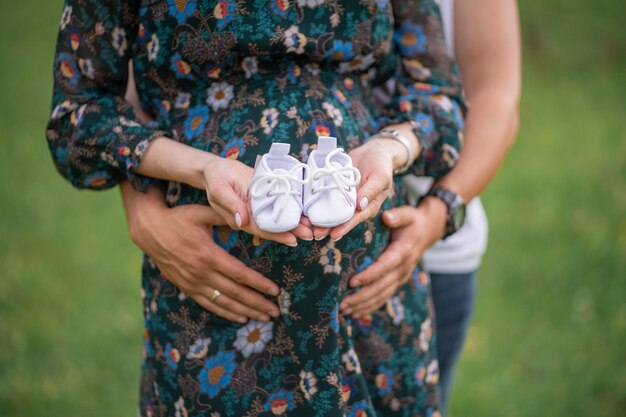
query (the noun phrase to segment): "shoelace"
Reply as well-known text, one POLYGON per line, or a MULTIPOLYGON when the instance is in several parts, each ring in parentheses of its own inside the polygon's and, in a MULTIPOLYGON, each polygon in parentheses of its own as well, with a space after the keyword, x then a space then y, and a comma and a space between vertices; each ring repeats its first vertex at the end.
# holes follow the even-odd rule
MULTIPOLYGON (((288 202, 290 196, 296 196, 301 197, 301 192, 292 188, 292 182, 303 185, 308 182, 308 174, 310 170, 308 166, 302 163, 298 163, 288 171, 282 169, 278 169, 274 171, 268 171, 254 178, 250 183, 249 187, 250 193, 253 198, 258 198, 264 195, 268 198, 276 197, 273 201, 279 200, 277 210, 275 209, 274 221, 276 222, 284 210, 288 202), (297 177, 303 168, 305 172, 304 178, 300 179, 297 177), (265 183, 270 185, 264 189, 260 186, 265 183), (285 187, 280 187, 281 183, 285 187)), ((301 198, 298 199, 301 206, 301 198)))
POLYGON ((340 191, 351 206, 355 206, 355 202, 351 201, 349 192, 351 191, 351 188, 356 186, 360 183, 361 175, 358 169, 352 166, 346 167, 347 166, 338 167, 332 164, 331 160, 333 156, 344 151, 342 148, 337 148, 329 153, 325 159, 325 166, 317 170, 311 179, 311 184, 316 180, 322 179, 324 177, 331 177, 333 183, 329 185, 325 185, 318 187, 311 187, 311 193, 314 194, 323 191, 336 189, 340 191), (354 180, 350 177, 352 177, 349 173, 354 173, 354 180))

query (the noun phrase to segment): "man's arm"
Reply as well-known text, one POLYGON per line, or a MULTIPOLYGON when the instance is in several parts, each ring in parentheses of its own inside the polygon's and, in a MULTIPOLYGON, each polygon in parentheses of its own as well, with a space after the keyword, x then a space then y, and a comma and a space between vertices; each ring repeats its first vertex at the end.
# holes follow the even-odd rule
MULTIPOLYGON (((458 193, 467 201, 478 195, 488 184, 495 175, 516 136, 518 125, 518 108, 521 91, 521 51, 517 5, 516 0, 477 0, 470 2, 460 0, 455 2, 455 33, 456 53, 463 78, 469 108, 466 118, 463 149, 455 167, 436 183, 458 193)), ((345 298, 341 305, 342 313, 358 318, 375 311, 391 297, 398 287, 408 280, 416 264, 426 250, 444 235, 447 207, 439 198, 427 198, 416 208, 408 206, 398 207, 383 213, 383 222, 393 230, 391 243, 384 253, 368 268, 351 279, 350 286, 364 286, 361 290, 345 298)))
POLYGON ((519 121, 519 103, 521 92, 521 48, 517 2, 513 0, 475 0, 471 2, 459 0, 454 5, 455 51, 464 82, 464 87, 469 109, 466 119, 464 145, 456 167, 437 183, 458 193, 467 201, 481 193, 495 175, 507 152, 515 140, 519 121))

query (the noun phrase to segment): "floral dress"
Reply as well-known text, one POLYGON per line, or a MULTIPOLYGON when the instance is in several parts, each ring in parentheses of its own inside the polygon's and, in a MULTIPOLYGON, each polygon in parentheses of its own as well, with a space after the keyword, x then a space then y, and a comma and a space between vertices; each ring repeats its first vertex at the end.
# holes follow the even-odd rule
MULTIPOLYGON (((205 192, 180 183, 158 181, 133 173, 151 140, 162 135, 202 150, 253 165, 257 155, 267 152, 272 142, 288 142, 293 155, 304 161, 320 135, 333 135, 346 150, 354 149, 385 125, 410 120, 424 150, 410 171, 419 175, 443 176, 454 164, 460 149, 464 105, 456 65, 447 57, 436 0, 391 1, 385 0, 141 0, 68 0, 63 9, 55 59, 52 110, 46 134, 57 169, 77 188, 106 189, 128 178, 139 191, 151 186, 165 186, 168 205, 207 204, 205 192), (142 108, 155 120, 143 125, 123 98, 131 58, 142 108)), ((148 256, 143 259, 142 288, 145 324, 139 411, 142 416, 206 416, 215 417, 294 416, 302 417, 387 416, 438 416, 437 371, 432 310, 427 273, 416 268, 412 278, 379 311, 357 322, 338 313, 339 302, 349 290, 348 279, 371 264, 388 245, 390 234, 377 215, 338 241, 300 242, 295 249, 223 227, 214 229, 214 238, 224 249, 281 286, 277 301, 282 316, 270 322, 232 323, 207 312, 173 285, 148 256)), ((398 177, 384 209, 405 203, 406 193, 398 177)))

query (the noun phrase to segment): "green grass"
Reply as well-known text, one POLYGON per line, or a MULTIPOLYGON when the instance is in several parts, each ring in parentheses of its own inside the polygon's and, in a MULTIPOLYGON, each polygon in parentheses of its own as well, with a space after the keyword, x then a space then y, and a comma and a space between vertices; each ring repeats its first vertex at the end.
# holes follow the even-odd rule
MULTIPOLYGON (((459 369, 451 407, 451 416, 623 416, 626 403, 626 233, 626 40, 621 17, 626 15, 625 3, 608 0, 585 2, 581 0, 522 1, 525 60, 521 135, 499 175, 483 196, 491 220, 490 247, 481 271, 477 309, 459 369)), ((0 416, 125 416, 134 414, 138 390, 141 333, 140 254, 129 241, 117 191, 96 193, 75 191, 54 172, 43 135, 51 89, 51 68, 56 29, 61 8, 59 2, 30 1, 13 4, 11 12, 0 15, 0 161, 0 416)))

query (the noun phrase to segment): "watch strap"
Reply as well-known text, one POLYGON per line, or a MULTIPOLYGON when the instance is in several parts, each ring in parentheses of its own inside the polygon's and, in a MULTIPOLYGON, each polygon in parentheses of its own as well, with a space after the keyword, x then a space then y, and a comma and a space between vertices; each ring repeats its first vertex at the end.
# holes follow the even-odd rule
POLYGON ((460 195, 454 192, 442 187, 438 186, 433 186, 425 196, 433 196, 437 197, 443 201, 448 207, 448 209, 455 208, 465 203, 460 195))
POLYGON ((464 210, 465 203, 463 199, 459 194, 440 186, 434 186, 419 200, 418 205, 425 197, 434 197, 438 198, 445 203, 447 207, 446 226, 446 233, 443 239, 445 239, 459 230, 461 225, 456 225, 455 218, 458 210, 462 209, 464 210))

